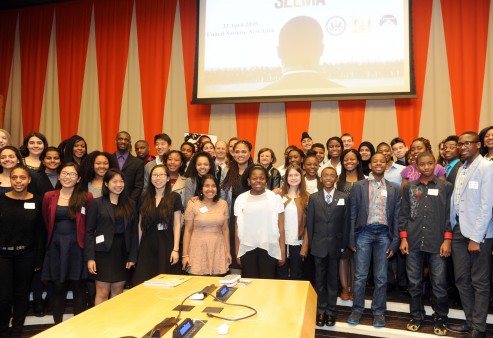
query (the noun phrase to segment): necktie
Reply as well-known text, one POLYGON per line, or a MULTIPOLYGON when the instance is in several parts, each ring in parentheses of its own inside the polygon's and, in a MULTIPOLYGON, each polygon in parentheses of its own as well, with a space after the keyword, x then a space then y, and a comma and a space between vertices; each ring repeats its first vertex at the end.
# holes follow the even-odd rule
POLYGON ((332 196, 329 194, 327 195, 326 196, 326 203, 330 205, 330 204, 332 200, 332 196))

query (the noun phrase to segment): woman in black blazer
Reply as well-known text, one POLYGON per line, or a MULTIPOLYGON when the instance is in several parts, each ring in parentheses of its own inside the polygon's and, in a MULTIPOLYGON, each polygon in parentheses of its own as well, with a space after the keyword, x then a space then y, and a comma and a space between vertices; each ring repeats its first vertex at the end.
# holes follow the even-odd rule
POLYGON ((42 162, 40 169, 40 171, 31 175, 31 182, 28 189, 33 194, 38 196, 43 197, 46 192, 54 190, 62 187, 59 183, 58 174, 58 170, 61 164, 61 155, 59 149, 50 145, 46 150, 41 156, 40 158, 42 162))
POLYGON ((135 265, 137 255, 138 233, 135 218, 135 208, 133 202, 128 196, 123 173, 116 169, 109 169, 103 179, 102 197, 95 199, 88 211, 86 224, 85 253, 88 269, 96 284, 96 291, 95 306, 112 297, 122 293, 127 279, 128 270, 135 265))

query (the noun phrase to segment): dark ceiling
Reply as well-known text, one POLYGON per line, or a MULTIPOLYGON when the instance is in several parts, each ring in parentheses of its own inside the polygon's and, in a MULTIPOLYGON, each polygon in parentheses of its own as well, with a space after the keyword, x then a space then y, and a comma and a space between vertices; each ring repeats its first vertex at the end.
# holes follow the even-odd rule
POLYGON ((0 0, 0 10, 5 9, 19 8, 33 6, 41 5, 51 3, 53 3, 70 1, 72 0, 0 0))

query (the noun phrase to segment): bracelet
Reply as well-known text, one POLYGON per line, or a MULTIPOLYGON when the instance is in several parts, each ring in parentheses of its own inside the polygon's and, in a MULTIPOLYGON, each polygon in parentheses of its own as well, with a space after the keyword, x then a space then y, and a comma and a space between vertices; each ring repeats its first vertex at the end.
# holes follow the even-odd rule
POLYGON ((182 258, 186 258, 190 256, 188 255, 183 255, 182 258))
POLYGON ((178 253, 179 251, 174 249, 171 251, 176 252, 178 253))

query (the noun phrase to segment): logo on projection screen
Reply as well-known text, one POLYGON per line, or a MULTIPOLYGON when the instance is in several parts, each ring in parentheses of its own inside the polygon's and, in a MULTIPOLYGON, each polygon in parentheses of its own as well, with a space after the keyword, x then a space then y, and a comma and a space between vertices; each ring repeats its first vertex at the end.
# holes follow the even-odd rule
POLYGON ((334 36, 337 36, 343 34, 346 29, 346 22, 343 17, 338 16, 334 16, 330 18, 329 18, 325 26, 328 33, 334 36))

